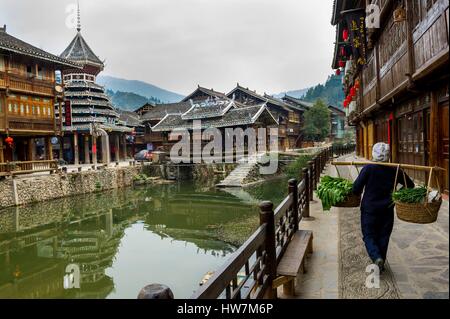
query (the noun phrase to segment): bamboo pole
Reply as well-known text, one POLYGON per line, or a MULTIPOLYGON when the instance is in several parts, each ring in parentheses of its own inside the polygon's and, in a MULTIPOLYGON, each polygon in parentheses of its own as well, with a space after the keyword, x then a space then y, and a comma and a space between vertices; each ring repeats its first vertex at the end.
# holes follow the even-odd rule
POLYGON ((371 164, 397 168, 399 166, 403 169, 409 169, 429 172, 432 167, 434 169, 432 170, 441 171, 446 171, 446 170, 440 167, 435 166, 435 167, 406 164, 389 163, 379 162, 370 162, 372 161, 362 162, 355 161, 353 162, 332 162, 331 164, 335 166, 363 166, 371 164))

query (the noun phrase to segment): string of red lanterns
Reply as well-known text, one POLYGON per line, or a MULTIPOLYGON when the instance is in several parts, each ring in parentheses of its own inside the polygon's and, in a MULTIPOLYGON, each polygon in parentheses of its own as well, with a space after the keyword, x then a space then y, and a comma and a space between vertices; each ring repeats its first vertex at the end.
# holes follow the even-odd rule
POLYGON ((8 136, 5 140, 5 142, 9 145, 7 146, 12 147, 14 142, 14 139, 12 137, 8 136))

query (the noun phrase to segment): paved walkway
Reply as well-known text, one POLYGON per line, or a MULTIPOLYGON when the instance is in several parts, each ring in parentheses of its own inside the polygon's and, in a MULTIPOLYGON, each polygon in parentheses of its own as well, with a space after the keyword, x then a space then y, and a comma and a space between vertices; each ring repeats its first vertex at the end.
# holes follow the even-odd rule
MULTIPOLYGON (((319 201, 311 205, 311 215, 315 217, 315 221, 302 221, 299 228, 314 230, 314 252, 307 262, 307 273, 298 276, 296 294, 299 299, 322 298, 330 299, 341 298, 449 298, 449 282, 449 225, 448 200, 443 203, 437 223, 427 225, 418 225, 402 222, 396 218, 394 229, 388 254, 388 271, 382 275, 380 289, 376 290, 368 290, 365 286, 365 267, 370 263, 362 243, 359 221, 359 209, 332 208, 330 212, 323 212, 319 201)), ((328 165, 324 173, 336 176, 335 168, 328 165)), ((355 161, 359 159, 354 156, 345 156, 339 160, 355 161)), ((356 170, 347 171, 349 177, 356 177, 356 170)), ((340 175, 345 175, 345 171, 340 171, 340 175)))

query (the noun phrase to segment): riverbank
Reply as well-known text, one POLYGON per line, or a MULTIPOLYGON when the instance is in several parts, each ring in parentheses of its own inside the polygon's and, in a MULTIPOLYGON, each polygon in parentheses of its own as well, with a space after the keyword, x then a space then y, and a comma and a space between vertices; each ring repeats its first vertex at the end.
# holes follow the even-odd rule
POLYGON ((66 173, 61 172, 47 175, 32 175, 24 177, 7 178, 7 179, 0 181, 0 209, 12 206, 22 205, 65 197, 91 193, 98 192, 125 187, 133 185, 133 177, 141 173, 143 167, 137 166, 130 166, 128 167, 119 167, 103 168, 99 170, 94 170, 66 173))

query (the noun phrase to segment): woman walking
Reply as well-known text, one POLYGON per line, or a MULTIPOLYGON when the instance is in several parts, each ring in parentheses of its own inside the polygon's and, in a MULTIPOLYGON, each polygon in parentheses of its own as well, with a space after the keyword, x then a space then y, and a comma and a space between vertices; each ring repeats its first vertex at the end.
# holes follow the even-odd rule
MULTIPOLYGON (((375 164, 369 164, 364 167, 353 185, 353 193, 360 195, 364 191, 363 198, 361 204, 361 227, 364 241, 368 255, 381 271, 383 271, 387 254, 388 246, 393 227, 394 219, 394 204, 391 197, 397 173, 397 169, 393 167, 389 167, 375 164)), ((374 162, 389 162, 390 149, 389 145, 384 143, 378 143, 373 146, 372 156, 374 162)), ((413 188, 415 183, 405 174, 405 179, 399 177, 398 182, 405 187, 413 188)), ((398 175, 403 176, 403 171, 399 170, 398 175)))

